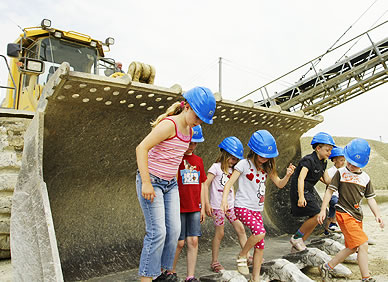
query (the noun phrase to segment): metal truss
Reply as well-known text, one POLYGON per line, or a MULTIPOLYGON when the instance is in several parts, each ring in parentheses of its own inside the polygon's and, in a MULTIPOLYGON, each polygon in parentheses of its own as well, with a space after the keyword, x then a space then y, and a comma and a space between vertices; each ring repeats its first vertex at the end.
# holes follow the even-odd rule
POLYGON ((302 81, 294 86, 274 96, 270 98, 284 110, 291 111, 303 110, 304 113, 310 115, 316 115, 355 97, 384 83, 388 82, 388 71, 386 62, 388 58, 388 38, 376 44, 373 44, 368 48, 338 63, 331 67, 320 72, 316 72, 314 76, 302 81))
POLYGON ((315 116, 327 110, 362 94, 376 87, 388 82, 388 70, 387 66, 388 52, 388 37, 375 44, 371 39, 367 31, 365 33, 343 44, 346 44, 363 35, 366 35, 371 43, 371 45, 363 50, 334 64, 330 67, 323 70, 316 70, 316 65, 325 54, 276 79, 240 98, 239 100, 248 96, 256 92, 261 93, 262 100, 255 102, 255 105, 269 107, 278 105, 283 110, 292 112, 301 111, 308 115, 315 116), (310 64, 310 69, 314 72, 313 76, 299 81, 287 89, 270 96, 271 85, 279 81, 279 80, 310 64))

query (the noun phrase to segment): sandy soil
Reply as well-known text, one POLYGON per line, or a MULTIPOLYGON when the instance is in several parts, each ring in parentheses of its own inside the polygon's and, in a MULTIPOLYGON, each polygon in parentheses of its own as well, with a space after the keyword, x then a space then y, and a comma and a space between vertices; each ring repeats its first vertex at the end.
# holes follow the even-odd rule
MULTIPOLYGON (((369 245, 369 267, 372 274, 378 281, 388 281, 388 238, 387 234, 388 224, 388 202, 384 202, 379 204, 380 211, 387 226, 385 231, 381 230, 379 226, 375 221, 374 217, 367 205, 363 205, 364 217, 364 228, 370 239, 375 245, 369 245)), ((288 252, 289 249, 288 236, 276 238, 270 238, 266 239, 266 247, 264 256, 267 261, 280 257, 288 252)), ((235 269, 235 257, 238 251, 238 245, 220 249, 220 257, 223 261, 222 262, 226 269, 235 269)), ((131 270, 102 278, 91 279, 90 281, 98 282, 101 281, 138 281, 137 269, 131 270)), ((209 268, 211 257, 211 252, 199 254, 196 269, 197 276, 208 275, 212 273, 209 268)), ((11 260, 0 260, 0 282, 12 282, 12 271, 11 260)), ((360 272, 357 264, 344 263, 344 265, 351 269, 353 275, 346 281, 360 281, 360 272)), ((312 280, 320 281, 317 267, 305 269, 304 271, 312 280)), ((185 277, 186 265, 185 258, 181 257, 177 268, 178 276, 185 277)), ((343 279, 336 279, 332 281, 343 281, 343 279)))

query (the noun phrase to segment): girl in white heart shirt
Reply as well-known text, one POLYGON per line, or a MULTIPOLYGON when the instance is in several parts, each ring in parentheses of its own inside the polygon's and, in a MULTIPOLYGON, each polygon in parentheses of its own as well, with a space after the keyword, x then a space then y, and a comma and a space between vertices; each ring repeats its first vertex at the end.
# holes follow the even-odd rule
POLYGON ((264 207, 265 191, 265 182, 268 176, 278 188, 283 188, 287 183, 295 168, 291 163, 284 178, 280 179, 275 168, 275 158, 278 154, 275 138, 266 130, 257 130, 251 137, 248 143, 248 147, 252 150, 248 154, 247 159, 243 159, 235 165, 234 170, 228 182, 225 184, 221 206, 222 211, 228 210, 228 206, 227 197, 232 186, 238 180, 239 189, 237 191, 234 205, 235 212, 238 219, 251 230, 252 234, 248 239, 238 256, 237 261, 237 267, 239 272, 244 275, 249 275, 249 270, 247 263, 247 258, 249 250, 254 246, 253 267, 252 276, 250 281, 259 281, 261 265, 263 257, 265 231, 261 214, 264 207))

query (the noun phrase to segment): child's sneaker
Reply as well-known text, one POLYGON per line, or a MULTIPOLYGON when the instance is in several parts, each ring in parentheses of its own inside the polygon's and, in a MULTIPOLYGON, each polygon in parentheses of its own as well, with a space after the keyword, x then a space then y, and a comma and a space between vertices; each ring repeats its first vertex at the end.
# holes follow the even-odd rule
POLYGON ((369 277, 367 278, 362 279, 362 282, 374 282, 377 280, 371 277, 369 277))
POLYGON ((331 267, 326 266, 326 264, 321 264, 323 265, 318 266, 318 269, 323 282, 331 281, 330 280, 333 276, 333 269, 329 268, 331 267))
POLYGON ((167 270, 163 272, 158 276, 158 277, 152 280, 153 281, 165 281, 165 280, 167 276, 167 270))
POLYGON ((297 251, 302 251, 306 249, 306 244, 305 246, 304 242, 302 238, 295 239, 293 235, 290 239, 290 242, 292 245, 297 251))
POLYGON ((198 278, 192 277, 190 278, 185 280, 185 282, 200 282, 200 280, 196 279, 198 278))
POLYGON ((295 253, 300 252, 293 246, 292 245, 290 252, 291 253, 295 253))
POLYGON ((329 228, 330 231, 335 232, 341 232, 341 230, 338 226, 338 225, 334 223, 330 223, 329 228))
POLYGON ((177 273, 167 273, 167 276, 164 281, 167 281, 178 282, 178 280, 177 273))

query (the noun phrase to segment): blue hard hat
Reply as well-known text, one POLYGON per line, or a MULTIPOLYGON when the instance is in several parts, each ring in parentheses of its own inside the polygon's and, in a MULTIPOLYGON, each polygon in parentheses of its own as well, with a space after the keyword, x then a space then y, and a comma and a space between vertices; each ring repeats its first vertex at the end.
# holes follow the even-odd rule
POLYGON ((219 148, 223 149, 232 155, 238 158, 239 159, 243 159, 243 156, 244 150, 242 142, 236 137, 234 136, 229 136, 231 137, 227 137, 219 144, 219 148))
POLYGON ((215 112, 216 105, 216 101, 213 94, 210 89, 203 87, 196 87, 189 90, 182 95, 186 99, 190 106, 199 118, 205 123, 212 124, 213 122, 212 118, 215 112))
POLYGON ((198 126, 193 127, 193 133, 192 137, 191 142, 203 142, 204 140, 203 134, 202 131, 201 125, 196 125, 198 126))
POLYGON ((331 135, 327 133, 323 132, 318 132, 313 138, 311 142, 311 145, 318 144, 324 144, 331 145, 336 148, 335 143, 331 135))
POLYGON ((336 147, 332 149, 331 152, 331 156, 330 154, 329 159, 332 159, 339 156, 344 156, 344 149, 340 147, 336 147))
POLYGON ((248 143, 249 148, 251 149, 257 154, 262 157, 267 158, 273 158, 278 156, 279 154, 277 149, 276 142, 274 138, 271 134, 271 133, 266 130, 258 130, 252 135, 248 143))
POLYGON ((347 161, 351 164, 357 167, 362 168, 368 163, 371 149, 367 141, 363 139, 359 138, 355 139, 354 139, 345 146, 344 151, 344 155, 347 161))

